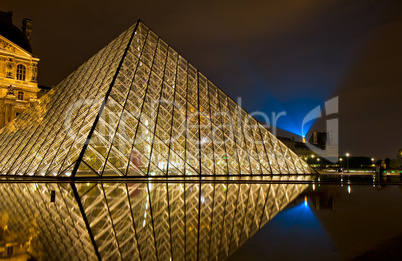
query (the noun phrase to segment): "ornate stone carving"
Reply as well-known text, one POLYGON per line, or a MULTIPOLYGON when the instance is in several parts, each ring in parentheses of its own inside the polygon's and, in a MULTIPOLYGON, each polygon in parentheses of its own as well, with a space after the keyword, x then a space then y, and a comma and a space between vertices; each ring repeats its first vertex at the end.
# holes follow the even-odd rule
POLYGON ((8 88, 6 95, 14 95, 14 93, 12 85, 11 84, 8 88))
POLYGON ((38 71, 37 64, 32 64, 31 69, 31 80, 32 82, 36 82, 37 78, 37 73, 38 71))
POLYGON ((11 52, 15 53, 15 47, 11 44, 7 42, 2 39, 0 39, 0 48, 11 52))
POLYGON ((23 110, 27 109, 28 105, 27 107, 27 104, 21 104, 17 103, 14 108, 16 109, 23 110))
POLYGON ((9 58, 6 62, 6 77, 11 78, 13 78, 14 72, 15 63, 12 58, 9 58))
POLYGON ((5 40, 0 38, 0 49, 2 49, 13 53, 22 55, 26 55, 27 54, 23 52, 17 48, 12 44, 5 40))

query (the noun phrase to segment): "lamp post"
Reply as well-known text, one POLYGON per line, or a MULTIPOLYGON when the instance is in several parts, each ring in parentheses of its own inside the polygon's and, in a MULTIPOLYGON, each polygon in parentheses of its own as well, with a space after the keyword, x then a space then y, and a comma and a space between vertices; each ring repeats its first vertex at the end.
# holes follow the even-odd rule
POLYGON ((348 161, 350 154, 348 153, 346 153, 347 161, 347 171, 349 174, 349 165, 348 161))

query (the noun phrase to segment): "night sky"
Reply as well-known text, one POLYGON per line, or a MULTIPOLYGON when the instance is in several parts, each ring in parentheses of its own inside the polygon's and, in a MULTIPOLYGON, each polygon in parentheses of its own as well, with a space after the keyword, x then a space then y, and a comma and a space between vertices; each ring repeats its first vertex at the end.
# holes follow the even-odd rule
POLYGON ((402 104, 402 0, 324 1, 320 0, 242 1, 152 1, 38 1, 2 0, 1 11, 14 11, 13 23, 20 27, 22 19, 26 17, 33 19, 33 54, 39 57, 39 85, 54 86, 107 44, 139 19, 143 21, 177 51, 232 98, 242 97, 242 106, 249 112, 261 111, 270 116, 286 110, 287 115, 277 121, 278 126, 288 131, 279 133, 300 140, 302 119, 309 111, 335 97, 339 97, 339 113, 331 116, 318 119, 311 129, 325 130, 325 122, 329 119, 339 119, 340 155, 350 152, 352 156, 369 156, 377 159, 386 157, 395 158, 398 149, 402 147, 402 104))

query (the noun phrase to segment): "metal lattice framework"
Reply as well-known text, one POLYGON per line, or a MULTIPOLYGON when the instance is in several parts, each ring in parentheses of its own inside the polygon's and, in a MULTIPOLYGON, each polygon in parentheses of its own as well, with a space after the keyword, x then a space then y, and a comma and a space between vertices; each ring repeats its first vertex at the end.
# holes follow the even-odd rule
MULTIPOLYGON (((219 182, 211 183, 190 182, 140 183, 80 183, 74 184, 30 183, 0 184, 0 216, 8 215, 8 231, 16 234, 21 244, 29 241, 45 260, 225 260, 253 235, 305 189, 309 185, 300 183, 296 184, 290 182, 308 180, 311 176, 300 176, 272 177, 276 181, 285 180, 285 183, 263 183, 259 184, 219 182), (51 190, 55 191, 55 203, 50 202, 51 190)), ((264 182, 272 179, 269 177, 263 177, 264 182)))
POLYGON ((203 75, 145 25, 139 21, 96 54, 15 120, 0 131, 0 173, 10 175, 49 176, 121 176, 126 177, 137 176, 250 175, 273 174, 310 174, 309 166, 203 75))

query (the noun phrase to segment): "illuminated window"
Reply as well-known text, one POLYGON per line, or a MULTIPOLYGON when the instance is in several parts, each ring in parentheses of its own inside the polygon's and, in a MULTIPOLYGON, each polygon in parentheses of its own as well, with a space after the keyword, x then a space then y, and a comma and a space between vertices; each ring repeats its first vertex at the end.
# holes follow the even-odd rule
POLYGON ((24 93, 22 92, 18 92, 18 100, 23 100, 24 93))
POLYGON ((17 67, 17 72, 16 77, 17 75, 17 80, 21 80, 23 81, 25 80, 26 68, 24 65, 20 64, 17 67))

